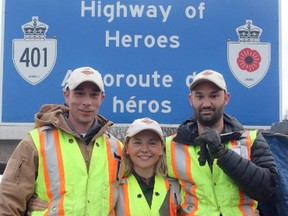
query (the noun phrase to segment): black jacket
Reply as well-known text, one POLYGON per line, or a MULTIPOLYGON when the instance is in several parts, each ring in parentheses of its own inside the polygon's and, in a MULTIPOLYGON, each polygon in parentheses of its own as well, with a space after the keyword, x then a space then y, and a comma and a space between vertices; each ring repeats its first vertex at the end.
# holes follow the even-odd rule
MULTIPOLYGON (((274 158, 268 144, 265 140, 262 134, 259 131, 251 149, 251 161, 243 158, 232 150, 229 149, 226 154, 217 161, 218 166, 238 185, 241 190, 252 198, 259 201, 267 199, 271 197, 276 187, 278 178, 278 172, 274 158)), ((190 117, 179 126, 177 133, 173 140, 176 142, 188 145, 195 145, 194 140, 198 135, 197 122, 195 117, 190 117)), ((221 138, 222 143, 225 143, 231 140, 238 140, 244 130, 243 126, 234 118, 224 113, 224 129, 221 138)))

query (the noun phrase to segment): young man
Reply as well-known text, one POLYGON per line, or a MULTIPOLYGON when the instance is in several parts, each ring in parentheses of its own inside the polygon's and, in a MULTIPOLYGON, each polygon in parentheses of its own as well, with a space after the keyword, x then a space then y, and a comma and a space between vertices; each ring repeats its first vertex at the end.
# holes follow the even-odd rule
POLYGON ((176 134, 167 138, 166 152, 167 156, 168 171, 168 175, 179 179, 182 190, 182 205, 183 215, 216 216, 242 215, 249 216, 254 215, 257 204, 257 200, 265 200, 271 196, 276 186, 278 174, 275 162, 273 158, 271 150, 261 134, 255 130, 249 131, 245 131, 242 125, 234 118, 224 113, 225 106, 228 104, 230 98, 224 78, 220 73, 210 70, 205 70, 195 76, 190 86, 190 90, 189 99, 194 112, 194 116, 189 118, 180 125, 176 134))
POLYGON ((103 81, 99 72, 89 67, 82 67, 74 70, 71 74, 64 89, 65 105, 44 105, 35 117, 35 128, 19 144, 9 160, 0 185, 0 215, 23 215, 26 209, 26 204, 35 192, 40 199, 48 201, 48 208, 40 213, 44 214, 65 215, 108 215, 113 213, 117 198, 119 182, 121 178, 121 170, 122 144, 105 130, 113 124, 98 114, 100 106, 105 97, 103 81))

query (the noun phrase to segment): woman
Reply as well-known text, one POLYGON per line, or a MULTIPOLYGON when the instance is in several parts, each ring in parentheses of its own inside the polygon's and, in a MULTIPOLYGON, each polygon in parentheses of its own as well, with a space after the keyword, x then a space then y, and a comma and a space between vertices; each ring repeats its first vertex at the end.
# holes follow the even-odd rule
POLYGON ((126 134, 124 144, 123 153, 125 169, 124 172, 124 176, 119 187, 119 195, 116 207, 116 211, 117 215, 138 215, 148 216, 155 215, 177 215, 178 203, 180 203, 179 193, 180 189, 177 179, 167 178, 167 170, 164 153, 164 139, 162 130, 157 122, 148 118, 136 119, 129 127, 126 134))
MULTIPOLYGON (((178 205, 180 202, 180 198, 179 193, 180 189, 177 179, 167 178, 167 169, 165 161, 164 148, 164 139, 162 130, 159 124, 155 121, 149 118, 142 118, 136 120, 129 126, 125 136, 123 152, 123 158, 125 167, 124 176, 119 186, 119 194, 115 210, 117 215, 134 216, 156 216, 177 215, 178 205)), ((34 198, 28 203, 28 208, 30 211, 37 210, 41 210, 45 209, 47 204, 40 200, 34 198)), ((29 211, 27 215, 31 215, 29 211)))

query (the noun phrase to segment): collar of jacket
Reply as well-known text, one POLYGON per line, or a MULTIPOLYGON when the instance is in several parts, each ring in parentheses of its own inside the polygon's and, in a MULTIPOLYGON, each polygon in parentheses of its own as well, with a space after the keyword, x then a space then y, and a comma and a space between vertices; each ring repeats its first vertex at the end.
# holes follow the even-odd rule
MULTIPOLYGON (((84 137, 81 137, 80 134, 77 133, 71 124, 68 119, 68 112, 64 114, 63 114, 67 124, 71 129, 72 130, 76 133, 85 141, 86 145, 88 145, 91 141, 93 138, 93 142, 98 137, 105 133, 108 129, 110 127, 113 125, 113 122, 109 121, 102 116, 98 114, 95 119, 93 124, 84 137)), ((108 132, 107 133, 108 135, 108 132)))
MULTIPOLYGON (((173 140, 173 141, 184 144, 189 145, 195 145, 194 142, 195 139, 198 135, 197 121, 195 117, 194 116, 189 118, 182 123, 177 130, 177 133, 173 140)), ((238 140, 241 136, 244 130, 244 129, 240 122, 235 118, 225 113, 224 114, 224 127, 223 131, 221 135, 221 140, 222 142, 226 142, 233 139, 238 140)))

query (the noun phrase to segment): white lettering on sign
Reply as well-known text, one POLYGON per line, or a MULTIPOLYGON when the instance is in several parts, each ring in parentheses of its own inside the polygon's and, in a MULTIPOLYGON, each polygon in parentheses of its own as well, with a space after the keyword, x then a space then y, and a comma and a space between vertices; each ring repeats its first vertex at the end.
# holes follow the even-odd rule
MULTIPOLYGON (((168 22, 169 17, 172 11, 172 5, 132 4, 125 4, 119 1, 112 4, 105 4, 106 2, 90 0, 89 1, 81 0, 81 17, 91 17, 102 18, 107 19, 108 24, 116 20, 114 19, 123 19, 123 21, 132 21, 128 19, 154 19, 159 22, 164 23, 168 22)), ((156 35, 146 34, 147 35, 139 34, 128 34, 121 32, 118 30, 112 32, 106 29, 105 34, 105 47, 130 48, 136 48, 140 47, 149 48, 173 48, 175 49, 180 47, 180 35, 170 35, 160 34, 156 35)), ((190 20, 195 19, 204 19, 205 2, 200 2, 198 6, 189 5, 183 8, 181 16, 186 18, 190 20)))
POLYGON ((167 100, 162 101, 160 102, 157 100, 149 100, 151 101, 140 99, 141 100, 136 100, 136 96, 131 96, 129 100, 125 101, 120 99, 116 96, 114 96, 113 99, 113 112, 116 113, 125 113, 125 112, 129 113, 133 113, 137 112, 138 113, 142 113, 146 111, 148 111, 151 113, 155 113, 159 112, 164 113, 170 113, 172 109, 171 106, 171 101, 167 100))
MULTIPOLYGON (((142 74, 132 73, 128 74, 108 73, 103 76, 104 87, 127 87, 137 89, 137 92, 141 92, 146 88, 168 88, 172 87, 173 83, 173 76, 169 74, 160 75, 157 70, 150 74, 142 74)), ((139 98, 140 96, 136 96, 134 91, 134 95, 128 96, 129 98, 124 99, 119 96, 113 96, 112 100, 113 108, 113 113, 141 113, 145 112, 156 113, 165 113, 163 114, 171 113, 172 109, 172 101, 165 99, 161 101, 158 99, 149 99, 139 98)), ((193 79, 197 72, 194 72, 186 77, 186 84, 188 88, 193 79)), ((61 86, 64 87, 66 83, 67 79, 72 71, 68 70, 64 79, 61 86)))
MULTIPOLYGON (((197 12, 196 8, 192 6, 188 6, 185 10, 185 14, 187 18, 192 19, 196 17, 197 13, 197 12)), ((203 19, 204 17, 205 3, 203 2, 201 2, 198 7, 199 19, 203 19)))
POLYGON ((153 74, 145 74, 147 75, 141 74, 136 75, 134 74, 127 74, 129 75, 121 74, 107 74, 103 76, 103 81, 105 86, 109 87, 113 86, 120 87, 122 86, 137 87, 137 86, 146 88, 152 87, 156 87, 158 88, 162 86, 168 88, 172 86, 173 80, 172 76, 168 74, 164 74, 166 75, 162 76, 158 73, 159 72, 155 70, 153 74))
POLYGON ((117 1, 115 5, 111 4, 104 5, 103 6, 101 1, 91 1, 91 4, 87 5, 85 1, 81 1, 81 17, 86 17, 84 16, 89 15, 92 17, 106 17, 108 22, 113 22, 115 18, 119 18, 121 17, 128 18, 126 17, 136 18, 140 18, 145 16, 148 18, 156 18, 160 16, 161 16, 161 20, 162 22, 166 22, 169 16, 172 7, 173 6, 169 5, 166 7, 162 5, 154 6, 156 5, 137 5, 139 4, 133 5, 131 4, 127 5, 123 4, 122 5, 120 1, 117 1))
POLYGON ((105 46, 108 47, 113 46, 110 44, 112 44, 116 47, 126 47, 124 48, 132 47, 137 48, 140 46, 144 46, 148 48, 151 48, 156 46, 160 48, 167 48, 165 47, 173 48, 177 48, 180 46, 179 37, 180 36, 174 35, 168 37, 163 35, 156 37, 152 35, 145 35, 147 36, 141 35, 134 35, 132 36, 127 34, 123 35, 120 35, 120 31, 116 31, 115 35, 111 35, 109 31, 106 31, 106 37, 105 46))

